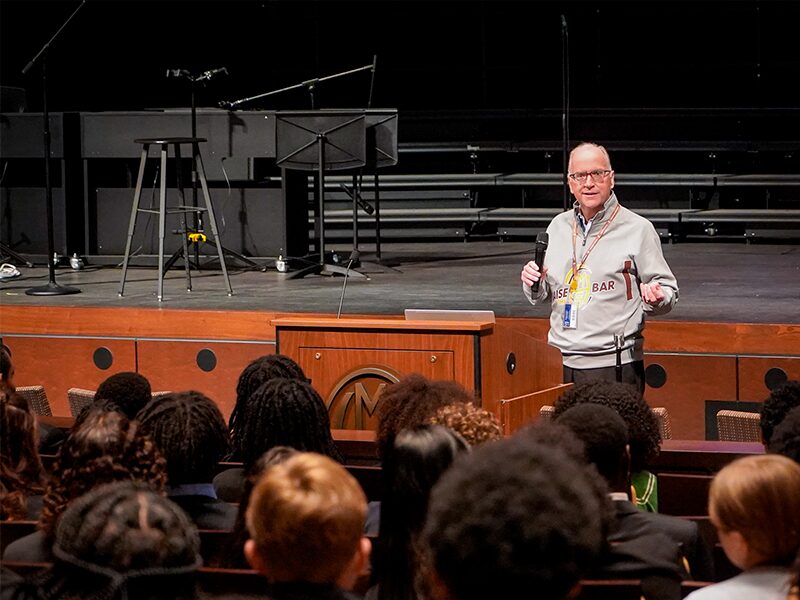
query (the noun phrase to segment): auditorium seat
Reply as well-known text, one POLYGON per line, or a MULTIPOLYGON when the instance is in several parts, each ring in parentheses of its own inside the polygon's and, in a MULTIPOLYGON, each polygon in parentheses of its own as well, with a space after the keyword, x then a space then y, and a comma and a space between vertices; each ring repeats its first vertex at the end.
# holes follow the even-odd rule
MULTIPOLYGON (((672 439, 671 419, 666 408, 662 407, 653 407, 652 411, 657 420, 660 434, 662 439, 672 439)), ((540 409, 539 413, 541 419, 552 419, 556 408, 551 405, 543 405, 540 409)))
POLYGON ((708 495, 712 477, 708 475, 660 472, 658 476, 659 512, 675 516, 698 515, 707 514, 708 495))
POLYGON ((67 390, 68 402, 70 408, 70 412, 73 418, 76 418, 84 409, 92 404, 95 396, 95 391, 76 387, 72 387, 67 390))
POLYGON ((16 388, 16 393, 27 400, 33 413, 37 415, 46 416, 52 416, 52 411, 44 387, 40 385, 34 385, 30 386, 21 386, 16 388))
POLYGON ((36 531, 36 527, 37 521, 25 520, 10 521, 8 520, 0 520, 0 557, 8 545, 17 540, 36 531))
POLYGON ((762 442, 762 434, 760 424, 760 413, 752 412, 729 410, 720 410, 716 416, 719 438, 722 441, 762 442))

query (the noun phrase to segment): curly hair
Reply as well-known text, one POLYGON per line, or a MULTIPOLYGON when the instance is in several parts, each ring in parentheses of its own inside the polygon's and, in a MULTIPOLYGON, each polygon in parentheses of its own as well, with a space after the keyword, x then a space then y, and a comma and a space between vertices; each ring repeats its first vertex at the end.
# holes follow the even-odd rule
POLYGON ((627 424, 630 443, 631 472, 641 471, 660 451, 661 438, 657 420, 650 407, 634 387, 623 383, 604 381, 595 381, 575 385, 568 389, 555 403, 553 418, 556 419, 568 409, 580 403, 592 402, 613 408, 627 424))
POLYGON ((166 463, 152 439, 141 431, 137 421, 130 421, 121 413, 105 411, 96 407, 87 415, 81 424, 69 434, 58 454, 53 469, 53 476, 45 492, 39 525, 48 540, 52 539, 58 519, 69 502, 99 485, 116 481, 132 480, 147 483, 157 491, 164 491, 166 483, 166 463))
POLYGON ((381 394, 377 409, 378 422, 376 435, 378 454, 383 458, 391 449, 398 431, 427 423, 434 417, 438 409, 448 404, 473 402, 476 398, 461 385, 452 381, 430 380, 420 374, 409 374, 398 382, 387 386, 381 394))
POLYGON ((794 380, 789 380, 772 390, 769 396, 762 405, 760 421, 763 441, 765 445, 769 444, 775 427, 779 424, 790 410, 795 407, 800 406, 800 381, 794 380))
POLYGON ((767 448, 770 453, 780 454, 794 460, 795 462, 800 463, 800 405, 789 411, 779 425, 776 426, 771 436, 769 444, 767 448))
POLYGON ((198 391, 187 391, 167 394, 153 399, 138 413, 137 418, 144 432, 150 435, 167 462, 169 485, 176 486, 181 484, 210 482, 214 475, 217 464, 225 455, 229 447, 228 431, 223 416, 214 401, 198 391))
POLYGON ((485 442, 501 439, 503 435, 502 427, 496 415, 482 408, 476 407, 472 402, 464 403, 460 402, 440 407, 434 417, 430 419, 429 423, 442 425, 458 433, 472 446, 476 446, 485 442))
POLYGON ((276 445, 288 446, 301 451, 321 453, 342 462, 342 458, 332 437, 329 417, 325 404, 314 388, 307 382, 294 379, 277 378, 267 381, 252 394, 242 413, 235 442, 235 451, 242 461, 246 472, 250 471, 257 459, 265 452, 276 445))
POLYGON ((53 546, 54 562, 52 567, 34 578, 41 598, 114 600, 128 598, 190 599, 196 596, 194 573, 201 565, 199 536, 195 528, 180 508, 142 483, 123 481, 102 485, 72 501, 63 514, 56 529, 53 546))
POLYGON ((134 419, 136 415, 152 398, 152 392, 150 383, 145 377, 138 373, 132 372, 119 372, 110 376, 100 384, 95 394, 94 406, 103 406, 108 410, 120 412, 130 419, 134 419))
POLYGON ((269 354, 255 359, 248 364, 240 374, 236 388, 236 401, 228 422, 228 427, 231 440, 235 440, 238 434, 239 421, 245 410, 250 397, 256 390, 269 380, 278 378, 293 379, 306 381, 307 379, 302 369, 294 360, 287 356, 279 354, 269 354))
POLYGON ((37 447, 37 427, 36 420, 25 398, 17 394, 4 382, 0 382, 0 467, 0 519, 23 519, 27 516, 26 501, 28 496, 40 494, 44 491, 45 476, 37 447))
POLYGON ((593 469, 571 458, 558 446, 546 446, 527 435, 517 435, 481 447, 454 463, 432 490, 428 514, 422 537, 433 570, 455 600, 481 600, 487 598, 519 598, 535 589, 535 597, 550 600, 565 598, 570 589, 586 574, 606 548, 604 518, 609 512, 607 499, 593 469))

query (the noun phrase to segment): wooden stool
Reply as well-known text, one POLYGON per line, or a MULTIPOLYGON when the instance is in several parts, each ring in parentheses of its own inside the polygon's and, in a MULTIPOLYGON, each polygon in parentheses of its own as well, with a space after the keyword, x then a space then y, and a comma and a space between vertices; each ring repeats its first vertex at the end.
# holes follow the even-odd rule
POLYGON ((139 212, 158 214, 159 238, 159 248, 158 257, 159 267, 157 297, 159 302, 163 300, 164 258, 164 244, 167 214, 180 214, 181 231, 187 291, 192 289, 187 238, 186 215, 207 212, 210 225, 229 296, 233 294, 223 254, 215 217, 211 201, 199 146, 199 142, 206 142, 205 138, 187 137, 164 137, 166 138, 137 139, 133 142, 143 145, 129 224, 119 295, 123 296, 133 236, 139 212), (158 210, 139 207, 145 167, 151 145, 160 145, 160 194, 158 210), (191 145, 193 162, 202 188, 205 207, 187 206, 185 200, 181 162, 181 145, 191 145), (167 208, 166 203, 167 188, 166 181, 166 171, 169 146, 173 147, 176 166, 177 187, 181 203, 177 206, 167 208))

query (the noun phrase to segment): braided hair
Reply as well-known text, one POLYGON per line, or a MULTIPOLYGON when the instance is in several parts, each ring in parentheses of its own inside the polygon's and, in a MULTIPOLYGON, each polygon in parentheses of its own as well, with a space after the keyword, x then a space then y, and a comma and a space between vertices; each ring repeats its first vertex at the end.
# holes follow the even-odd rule
POLYGON ((94 405, 104 406, 108 410, 113 410, 123 413, 128 419, 133 419, 141 408, 145 406, 152 398, 152 392, 150 383, 145 377, 138 373, 132 372, 119 372, 110 376, 100 384, 96 392, 94 405))
POLYGON ((295 379, 278 378, 269 380, 258 388, 250 397, 242 412, 237 435, 234 439, 236 453, 241 459, 247 473, 263 453, 275 446, 283 445, 307 452, 314 452, 329 456, 341 462, 342 458, 332 438, 329 417, 325 404, 314 388, 308 382, 295 379))
POLYGON ((0 382, 0 459, 0 518, 5 519, 14 518, 18 519, 26 517, 26 496, 43 493, 44 488, 44 472, 37 447, 37 437, 36 420, 25 398, 17 394, 4 382, 0 382))
POLYGON ((59 521, 53 544, 54 565, 33 579, 40 599, 89 600, 118 600, 140 598, 187 599, 195 597, 194 573, 201 564, 199 536, 196 529, 180 508, 142 483, 124 481, 100 486, 70 503, 59 521))
POLYGON ((100 485, 116 481, 132 480, 146 483, 158 491, 163 491, 166 483, 166 463, 152 440, 142 432, 137 421, 130 421, 123 414, 95 408, 86 416, 81 425, 72 431, 60 449, 53 468, 53 476, 45 492, 39 525, 48 540, 52 540, 58 519, 70 501, 100 485))
POLYGON ((223 416, 214 401, 196 390, 168 394, 153 399, 138 413, 137 418, 145 433, 149 434, 166 459, 169 485, 173 486, 190 483, 203 483, 212 481, 216 466, 229 449, 228 433, 223 416))
POLYGON ((659 453, 661 439, 657 420, 648 404, 634 387, 627 384, 608 381, 595 381, 576 385, 570 388, 556 401, 553 418, 556 419, 568 409, 580 403, 593 402, 614 409, 622 418, 628 427, 632 473, 642 470, 659 453))
POLYGON ((279 354, 270 354, 258 358, 249 363, 241 373, 236 388, 236 401, 230 416, 228 426, 232 441, 237 437, 240 418, 251 395, 262 385, 271 379, 280 378, 306 380, 306 377, 301 367, 292 359, 287 356, 279 354))

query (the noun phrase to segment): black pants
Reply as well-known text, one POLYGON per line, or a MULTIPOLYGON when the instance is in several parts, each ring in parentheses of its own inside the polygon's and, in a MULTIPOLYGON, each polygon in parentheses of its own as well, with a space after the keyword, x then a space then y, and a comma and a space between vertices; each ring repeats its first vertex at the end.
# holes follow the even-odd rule
MULTIPOLYGON (((576 369, 563 365, 563 379, 564 383, 573 383, 578 384, 588 382, 601 380, 606 381, 617 381, 617 370, 615 366, 589 369, 576 369)), ((621 370, 621 382, 634 385, 641 394, 644 394, 645 382, 643 361, 634 361, 634 362, 623 364, 621 370)))

